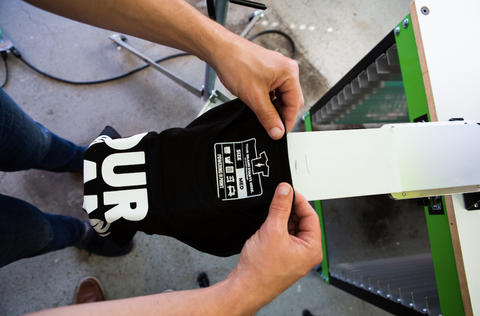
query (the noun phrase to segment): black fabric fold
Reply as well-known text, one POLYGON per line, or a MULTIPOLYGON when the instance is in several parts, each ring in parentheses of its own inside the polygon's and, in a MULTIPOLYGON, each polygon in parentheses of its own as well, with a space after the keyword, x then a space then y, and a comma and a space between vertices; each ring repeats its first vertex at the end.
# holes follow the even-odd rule
POLYGON ((219 106, 205 113, 186 127, 169 129, 160 133, 152 132, 116 139, 112 131, 103 134, 96 139, 85 153, 85 196, 84 207, 97 231, 120 246, 127 243, 137 231, 173 237, 203 252, 219 256, 227 256, 239 253, 247 239, 258 230, 268 214, 268 209, 278 183, 285 182, 292 183, 288 161, 286 136, 276 142, 271 139, 254 114, 244 103, 237 99, 219 106))

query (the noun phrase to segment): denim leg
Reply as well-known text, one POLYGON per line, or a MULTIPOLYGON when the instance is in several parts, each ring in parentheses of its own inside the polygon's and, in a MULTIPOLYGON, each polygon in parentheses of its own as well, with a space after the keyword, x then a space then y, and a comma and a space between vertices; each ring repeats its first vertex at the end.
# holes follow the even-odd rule
POLYGON ((32 168, 41 169, 58 172, 81 172, 83 169, 83 153, 86 147, 78 146, 54 134, 28 116, 1 88, 0 91, 0 171, 11 171, 26 170, 32 168))
POLYGON ((66 247, 78 245, 84 235, 85 229, 84 223, 78 219, 73 217, 44 213, 32 205, 24 201, 11 197, 0 194, 0 267, 21 259, 35 256, 62 249, 66 247))
MULTIPOLYGON (((83 168, 83 153, 85 149, 55 135, 29 117, 4 91, 0 88, 0 171, 15 171, 36 168, 60 172, 64 171, 81 172, 83 168)), ((21 200, 0 194, 0 267, 17 260, 42 254, 78 244, 83 236, 85 229, 83 222, 72 217, 43 213, 34 206, 21 200)))

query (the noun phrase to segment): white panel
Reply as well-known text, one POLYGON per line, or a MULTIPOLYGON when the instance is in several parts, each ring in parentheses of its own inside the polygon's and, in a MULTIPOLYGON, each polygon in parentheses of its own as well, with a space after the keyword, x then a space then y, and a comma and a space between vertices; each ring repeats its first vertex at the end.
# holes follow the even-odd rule
POLYGON ((289 160, 293 183, 294 187, 309 200, 338 198, 396 192, 401 190, 396 151, 393 132, 388 129, 365 129, 363 130, 331 131, 300 133, 291 133, 287 135, 289 160))
MULTIPOLYGON (((436 110, 439 122, 454 117, 461 117, 480 122, 480 102, 477 94, 480 83, 480 60, 479 56, 480 44, 479 40, 480 0, 458 0, 453 2, 444 0, 416 0, 415 2, 419 23, 436 110), (430 12, 428 15, 423 15, 420 10, 424 6, 428 7, 430 12)), ((480 315, 480 276, 479 272, 480 262, 480 252, 478 244, 480 237, 480 211, 465 211, 462 195, 453 195, 455 216, 457 223, 469 292, 474 315, 480 315)), ((472 141, 470 147, 462 149, 466 156, 471 155, 468 150, 474 146, 478 146, 478 142, 472 141)), ((443 148, 443 153, 450 148, 443 148)))
POLYGON ((390 193, 398 193, 405 198, 478 191, 480 183, 480 170, 477 166, 480 155, 480 146, 471 145, 480 143, 480 126, 474 122, 437 122, 427 123, 389 124, 376 129, 332 131, 301 133, 290 133, 287 137, 289 161, 293 184, 308 200, 318 200, 390 193))
POLYGON ((468 125, 462 122, 446 122, 444 123, 429 123, 399 124, 395 125, 395 140, 397 147, 400 175, 403 191, 471 186, 480 184, 480 168, 478 168, 478 157, 480 157, 480 146, 472 145, 480 143, 480 126, 471 121, 468 125))
POLYGON ((480 46, 479 38, 480 0, 460 0, 456 1, 436 0, 416 0, 415 2, 422 40, 425 52, 435 105, 439 121, 445 121, 454 117, 459 117, 480 122, 480 102, 477 94, 480 83, 480 60, 479 56, 480 46), (430 13, 426 15, 422 14, 420 9, 425 6, 429 8, 430 13))

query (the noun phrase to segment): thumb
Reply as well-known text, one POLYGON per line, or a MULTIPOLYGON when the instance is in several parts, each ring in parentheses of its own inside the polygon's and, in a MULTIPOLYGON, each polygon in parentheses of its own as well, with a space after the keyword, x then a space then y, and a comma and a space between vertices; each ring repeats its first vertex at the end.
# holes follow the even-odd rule
POLYGON ((271 225, 280 228, 284 228, 287 232, 288 223, 290 216, 292 204, 293 195, 293 191, 291 187, 288 183, 280 183, 277 187, 269 209, 269 213, 266 221, 271 225))
POLYGON ((255 102, 255 104, 247 104, 253 111, 256 115, 260 122, 267 132, 272 139, 277 140, 281 138, 284 134, 285 128, 276 109, 272 103, 268 94, 263 98, 263 102, 255 102))

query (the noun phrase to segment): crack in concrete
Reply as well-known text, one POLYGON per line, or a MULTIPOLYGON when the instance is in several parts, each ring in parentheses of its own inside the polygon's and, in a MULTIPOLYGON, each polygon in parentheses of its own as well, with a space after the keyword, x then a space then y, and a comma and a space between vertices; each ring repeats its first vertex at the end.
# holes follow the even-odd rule
POLYGON ((28 10, 24 7, 24 3, 20 2, 20 6, 22 10, 22 11, 26 13, 30 21, 32 21, 32 23, 42 24, 43 25, 48 29, 49 33, 53 33, 52 30, 48 24, 43 22, 34 20, 31 15, 30 11, 28 10))
MULTIPOLYGON (((52 37, 56 34, 54 32, 50 27, 50 25, 44 22, 34 19, 31 14, 30 10, 26 9, 23 2, 20 2, 20 7, 23 12, 27 14, 28 18, 32 23, 33 25, 37 24, 38 25, 42 25, 46 28, 48 32, 52 37)), ((54 44, 49 47, 50 49, 49 55, 50 53, 50 56, 55 49, 57 49, 55 47, 56 41, 54 41, 54 44)), ((43 70, 46 71, 46 69, 43 70)))

